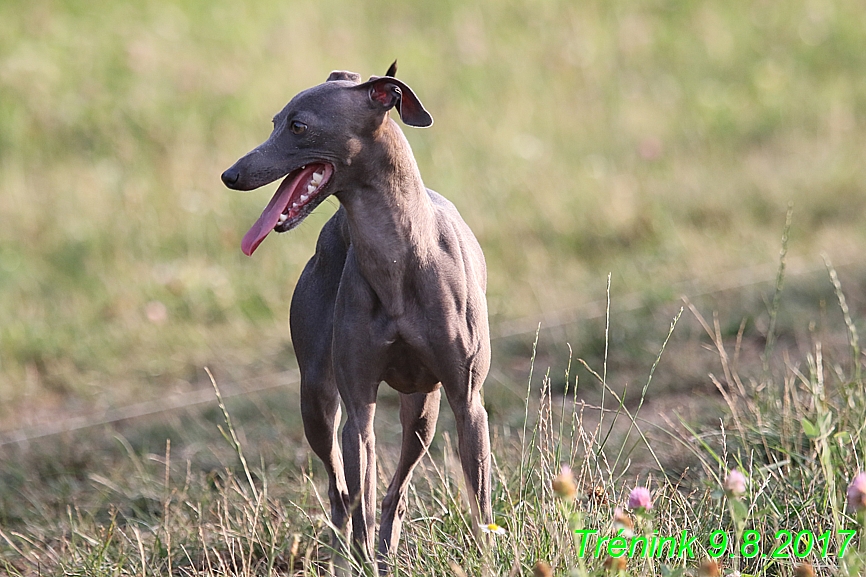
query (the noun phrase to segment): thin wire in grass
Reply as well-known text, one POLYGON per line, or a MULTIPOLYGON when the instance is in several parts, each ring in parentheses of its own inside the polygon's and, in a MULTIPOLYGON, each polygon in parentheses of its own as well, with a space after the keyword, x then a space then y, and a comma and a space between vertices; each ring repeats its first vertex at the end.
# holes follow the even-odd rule
POLYGON ((765 377, 769 374, 769 360, 775 345, 776 337, 775 333, 778 313, 781 300, 781 295, 784 285, 785 274, 789 235, 791 227, 793 215, 793 202, 788 204, 785 226, 783 230, 779 259, 779 266, 777 272, 774 290, 774 294, 770 310, 770 316, 769 325, 765 347, 762 360, 763 364, 763 370, 765 377))

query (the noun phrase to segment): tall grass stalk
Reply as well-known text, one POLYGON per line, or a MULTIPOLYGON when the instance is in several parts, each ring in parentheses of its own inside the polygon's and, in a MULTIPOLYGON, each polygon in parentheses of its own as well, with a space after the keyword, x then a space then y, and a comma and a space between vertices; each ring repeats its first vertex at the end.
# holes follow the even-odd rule
POLYGON ((769 326, 767 330, 766 344, 763 355, 763 368, 765 373, 769 372, 769 360, 775 345, 776 337, 776 325, 784 282, 790 231, 793 217, 793 203, 789 203, 786 215, 785 224, 783 231, 779 256, 778 260, 779 264, 776 276, 772 301, 769 311, 769 326))
POLYGON ((861 352, 858 334, 856 326, 851 316, 849 308, 836 271, 832 264, 828 255, 824 254, 822 256, 837 298, 839 306, 842 312, 846 327, 848 331, 849 344, 851 348, 852 376, 852 381, 859 381, 861 378, 861 352))

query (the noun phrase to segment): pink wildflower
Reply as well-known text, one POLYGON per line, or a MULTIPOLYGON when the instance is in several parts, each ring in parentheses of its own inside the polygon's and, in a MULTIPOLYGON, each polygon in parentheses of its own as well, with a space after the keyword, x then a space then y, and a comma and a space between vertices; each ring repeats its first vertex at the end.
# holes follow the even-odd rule
POLYGON ((734 470, 729 471, 724 484, 724 489, 727 494, 734 497, 742 497, 746 492, 746 479, 744 474, 738 470, 734 469, 734 470))
POLYGON ((636 487, 631 492, 629 496, 628 503, 629 508, 635 510, 648 510, 652 509, 652 503, 649 490, 644 487, 636 487))
POLYGON ((848 505, 850 509, 857 512, 866 511, 866 472, 860 472, 852 481, 847 490, 847 495, 848 505))

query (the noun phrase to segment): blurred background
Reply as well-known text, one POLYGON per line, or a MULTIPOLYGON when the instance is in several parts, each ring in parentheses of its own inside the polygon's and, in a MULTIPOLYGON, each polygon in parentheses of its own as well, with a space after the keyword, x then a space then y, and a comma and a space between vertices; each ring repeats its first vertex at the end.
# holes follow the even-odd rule
MULTIPOLYGON (((226 383, 286 384, 294 364, 286 321, 290 295, 322 225, 336 208, 336 200, 322 206, 297 231, 269 237, 251 259, 240 253, 240 238, 261 212, 277 184, 244 194, 224 189, 219 174, 270 133, 270 119, 296 92, 323 81, 333 68, 381 75, 397 57, 400 77, 412 87, 436 120, 429 130, 405 128, 427 185, 453 201, 476 233, 488 258, 491 325, 497 338, 492 383, 525 383, 537 324, 542 321, 542 367, 567 364, 569 342, 576 358, 599 359, 604 351, 603 313, 608 273, 612 284, 611 372, 645 378, 683 293, 709 299, 706 311, 721 310, 723 331, 763 343, 788 206, 794 204, 787 248, 788 286, 803 289, 778 321, 795 345, 812 320, 836 313, 821 254, 837 265, 853 311, 863 310, 862 251, 866 233, 866 6, 857 0, 617 1, 532 0, 407 2, 169 0, 4 0, 0 13, 0 432, 45 431, 58 422, 197 391, 205 387, 204 365, 226 383)), ((683 338, 694 345, 657 372, 682 393, 707 389, 705 368, 691 368, 702 330, 684 327, 683 338)))

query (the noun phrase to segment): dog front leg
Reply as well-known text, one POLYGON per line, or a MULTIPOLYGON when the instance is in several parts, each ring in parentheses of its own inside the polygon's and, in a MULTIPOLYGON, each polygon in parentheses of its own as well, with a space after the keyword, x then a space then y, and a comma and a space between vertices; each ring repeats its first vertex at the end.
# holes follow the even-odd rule
POLYGON ((355 402, 351 399, 344 399, 346 404, 347 420, 342 433, 344 465, 352 520, 352 542, 356 553, 364 563, 372 563, 374 559, 372 554, 375 532, 376 485, 376 465, 375 436, 373 424, 375 409, 375 402, 355 402))
POLYGON ((402 427, 402 447, 396 470, 382 503, 382 515, 378 549, 380 574, 387 574, 387 564, 391 556, 395 554, 406 510, 406 495, 413 470, 420 461, 431 444, 435 432, 439 411, 441 388, 429 393, 401 394, 400 418, 402 427))

